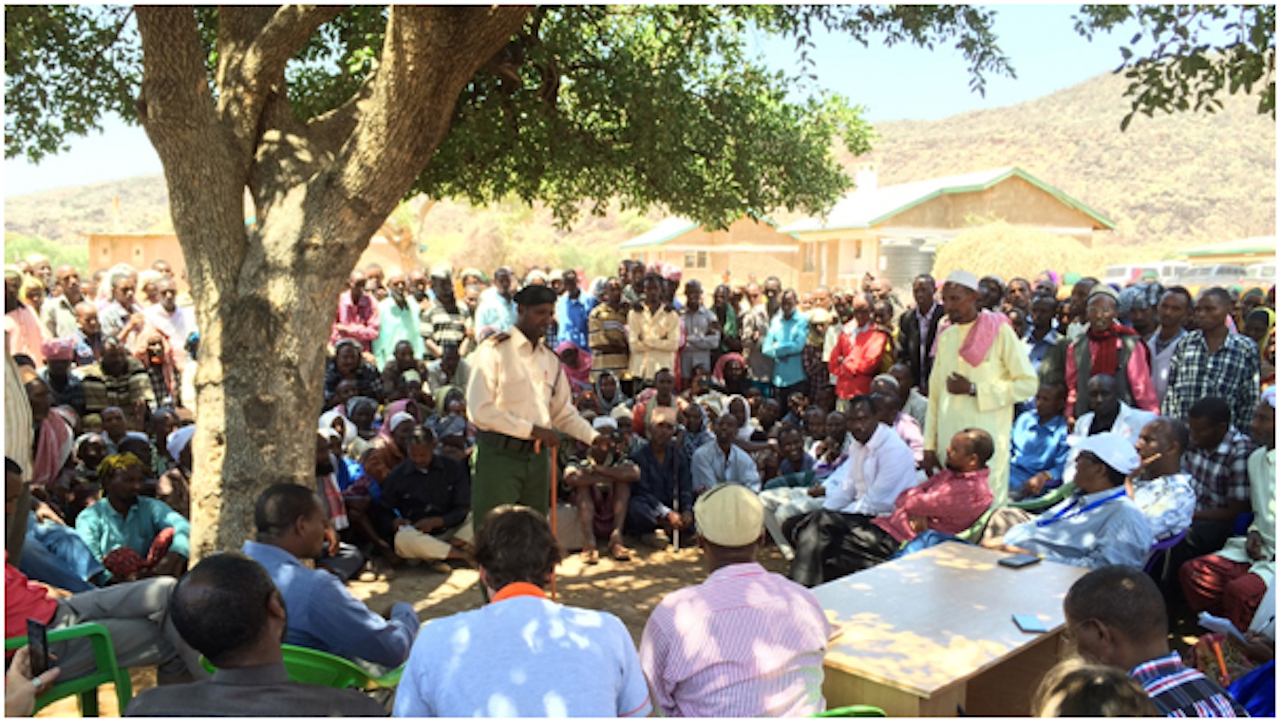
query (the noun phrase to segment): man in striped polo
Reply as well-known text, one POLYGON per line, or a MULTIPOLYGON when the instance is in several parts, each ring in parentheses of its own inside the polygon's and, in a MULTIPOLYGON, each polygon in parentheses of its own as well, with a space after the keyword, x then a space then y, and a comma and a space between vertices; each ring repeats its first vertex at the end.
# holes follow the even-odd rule
POLYGON ((1075 582, 1064 599, 1064 612, 1068 633, 1075 638, 1079 653, 1088 660, 1125 669, 1142 686, 1165 716, 1192 717, 1245 717, 1245 711, 1222 687, 1194 668, 1184 667, 1180 654, 1169 651, 1167 637, 1167 613, 1161 593, 1153 580, 1140 569, 1129 566, 1112 565, 1096 569, 1075 582))

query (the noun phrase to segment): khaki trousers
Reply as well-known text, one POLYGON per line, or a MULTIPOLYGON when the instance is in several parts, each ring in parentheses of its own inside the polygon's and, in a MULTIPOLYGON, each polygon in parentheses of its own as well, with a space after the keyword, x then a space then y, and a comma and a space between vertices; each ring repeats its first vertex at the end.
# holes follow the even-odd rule
POLYGON ((451 538, 470 543, 474 537, 472 517, 470 513, 461 524, 434 534, 423 533, 412 526, 405 526, 395 533, 394 548, 396 554, 401 557, 429 560, 445 560, 452 549, 451 538))

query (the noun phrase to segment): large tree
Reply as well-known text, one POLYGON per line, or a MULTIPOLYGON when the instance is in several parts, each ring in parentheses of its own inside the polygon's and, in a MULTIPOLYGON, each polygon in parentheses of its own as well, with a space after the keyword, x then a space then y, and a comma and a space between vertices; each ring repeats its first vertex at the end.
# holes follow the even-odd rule
POLYGON ((65 148, 65 138, 98 128, 105 112, 141 123, 163 162, 174 224, 186 261, 202 337, 197 387, 200 413, 193 495, 193 544, 197 555, 236 546, 250 534, 252 504, 261 488, 278 481, 311 484, 314 428, 334 300, 368 240, 406 195, 419 192, 485 202, 510 195, 546 202, 567 222, 584 200, 636 208, 654 205, 713 224, 782 208, 822 212, 850 186, 829 150, 834 137, 856 154, 869 148, 871 129, 845 100, 816 91, 807 75, 772 72, 746 51, 747 31, 792 37, 803 60, 816 32, 827 29, 854 41, 956 46, 964 54, 977 90, 987 74, 1012 72, 991 31, 993 12, 970 7, 836 6, 315 7, 311 6, 132 7, 10 6, 6 12, 6 156, 39 157, 65 148), (243 213, 246 190, 253 201, 251 221, 243 213))

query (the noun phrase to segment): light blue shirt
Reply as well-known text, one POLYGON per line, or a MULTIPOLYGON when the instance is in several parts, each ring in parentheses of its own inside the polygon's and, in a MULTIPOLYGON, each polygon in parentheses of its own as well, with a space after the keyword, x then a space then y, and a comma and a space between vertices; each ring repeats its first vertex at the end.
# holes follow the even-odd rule
POLYGON ((1151 526, 1142 511, 1125 495, 1122 486, 1088 494, 1077 493, 1043 513, 1036 519, 1014 526, 1004 536, 1004 543, 1043 555, 1049 560, 1088 568, 1110 565, 1127 565, 1141 569, 1154 542, 1151 526), (1088 511, 1083 511, 1086 506, 1103 502, 1088 511))
POLYGON ((412 605, 399 601, 392 607, 390 620, 384 619, 354 597, 334 574, 320 569, 308 569, 291 553, 273 545, 246 540, 241 551, 265 567, 284 599, 288 615, 285 643, 319 650, 350 659, 361 659, 388 667, 396 667, 406 660, 420 623, 412 605))
POLYGON ((97 559, 101 560, 110 552, 122 546, 132 548, 145 558, 156 536, 165 528, 172 527, 176 533, 168 550, 189 558, 189 544, 190 524, 187 520, 162 501, 147 496, 138 496, 136 505, 129 508, 123 517, 105 497, 82 511, 77 517, 75 525, 76 530, 97 559))
POLYGON ((611 614, 561 605, 544 598, 522 595, 490 603, 478 609, 430 621, 415 642, 396 694, 393 717, 638 717, 648 715, 652 708, 636 648, 623 623, 611 614))
POLYGON ((1021 489, 1030 478, 1043 471, 1049 471, 1055 481, 1062 482, 1065 464, 1071 448, 1067 443, 1068 433, 1065 417, 1060 415, 1042 424, 1037 412, 1034 408, 1019 415, 1012 428, 1011 434, 1010 491, 1021 489))
POLYGON ((736 445, 731 445, 727 459, 714 439, 694 452, 691 462, 694 496, 718 483, 738 483, 757 493, 761 488, 761 481, 756 464, 748 453, 736 445))
POLYGON ((808 319, 797 311, 787 320, 782 312, 776 314, 770 323, 768 332, 761 348, 763 354, 774 360, 772 383, 775 387, 787 387, 806 379, 802 362, 802 352, 807 340, 808 330, 808 319))
POLYGON ((1032 336, 1033 328, 1029 328, 1023 338, 1028 348, 1029 359, 1033 367, 1037 372, 1045 355, 1054 347, 1060 338, 1060 334, 1056 329, 1052 329, 1042 338, 1038 340, 1032 336))
POLYGON ((476 317, 475 326, 478 338, 481 331, 488 326, 500 332, 508 332, 517 320, 517 309, 514 301, 505 298, 495 291, 486 298, 482 299, 476 310, 476 317))
POLYGON ((557 299, 555 314, 558 327, 557 334, 557 342, 571 341, 584 351, 590 352, 588 329, 588 317, 590 312, 596 305, 596 299, 584 292, 580 292, 577 299, 572 299, 569 293, 564 293, 557 299))
POLYGON ((419 325, 420 310, 412 296, 405 296, 406 307, 402 309, 395 301, 393 296, 389 295, 380 304, 379 312, 380 320, 379 336, 372 342, 372 350, 377 362, 377 368, 381 371, 393 356, 395 347, 400 340, 409 341, 413 348, 414 358, 419 359, 423 358, 425 351, 419 325))

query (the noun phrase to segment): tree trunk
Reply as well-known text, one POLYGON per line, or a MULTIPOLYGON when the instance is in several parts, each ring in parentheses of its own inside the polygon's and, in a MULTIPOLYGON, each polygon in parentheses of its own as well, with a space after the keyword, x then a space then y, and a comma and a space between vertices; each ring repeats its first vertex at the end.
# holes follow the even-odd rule
POLYGON ((522 24, 528 8, 399 6, 391 10, 380 64, 351 102, 303 126, 292 117, 284 87, 284 63, 315 29, 338 11, 327 7, 219 8, 218 99, 210 94, 194 16, 191 8, 138 6, 137 15, 145 58, 138 115, 164 165, 173 221, 187 264, 201 337, 196 378, 199 418, 193 444, 192 559, 235 548, 254 536, 253 511, 258 495, 273 483, 314 484, 315 423, 321 406, 326 346, 339 292, 370 238, 412 184, 447 133, 454 105, 463 86, 522 24), (241 197, 247 186, 254 197, 256 220, 246 228, 241 197))

